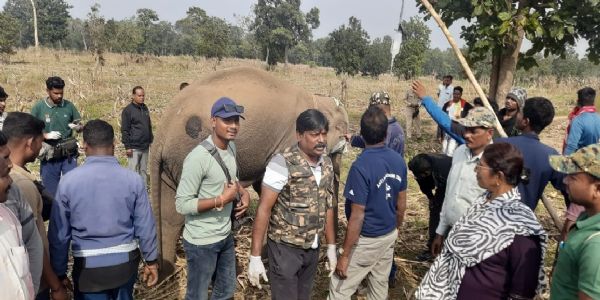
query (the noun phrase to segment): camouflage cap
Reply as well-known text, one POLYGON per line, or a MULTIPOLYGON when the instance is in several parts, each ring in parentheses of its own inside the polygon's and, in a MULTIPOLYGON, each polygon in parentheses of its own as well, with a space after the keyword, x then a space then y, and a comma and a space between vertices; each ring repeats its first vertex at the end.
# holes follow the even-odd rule
POLYGON ((471 109, 466 117, 457 120, 458 123, 466 127, 478 127, 493 128, 495 123, 496 117, 494 113, 490 110, 484 107, 476 107, 471 109))
POLYGON ((375 105, 380 104, 389 105, 390 103, 390 99, 389 94, 385 91, 378 91, 380 92, 375 92, 371 95, 370 100, 370 105, 375 105))
POLYGON ((600 178, 600 144, 593 144, 580 149, 576 152, 567 156, 556 155, 549 158, 551 167, 555 170, 562 173, 571 174, 583 172, 587 173, 597 178, 600 178))

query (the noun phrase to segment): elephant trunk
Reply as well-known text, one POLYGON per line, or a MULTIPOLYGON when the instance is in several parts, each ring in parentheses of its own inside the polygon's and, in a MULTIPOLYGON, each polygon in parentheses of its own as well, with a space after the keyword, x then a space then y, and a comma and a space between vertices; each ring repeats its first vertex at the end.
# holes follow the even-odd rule
POLYGON ((161 267, 163 263, 162 250, 162 229, 161 206, 161 184, 160 180, 162 171, 161 169, 162 161, 162 145, 157 145, 152 147, 150 155, 150 173, 151 195, 151 204, 154 215, 155 220, 158 244, 159 259, 159 263, 161 267))

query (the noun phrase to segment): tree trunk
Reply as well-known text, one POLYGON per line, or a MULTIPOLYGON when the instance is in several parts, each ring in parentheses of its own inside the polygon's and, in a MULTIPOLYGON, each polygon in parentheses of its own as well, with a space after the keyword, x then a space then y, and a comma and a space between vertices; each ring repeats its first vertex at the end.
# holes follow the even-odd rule
POLYGON ((267 63, 269 63, 269 59, 270 49, 268 46, 266 50, 265 63, 269 64, 267 63))
POLYGON ((285 46, 284 53, 284 58, 285 66, 287 69, 288 63, 288 57, 289 47, 287 46, 285 46))
POLYGON ((30 0, 32 7, 33 14, 34 30, 34 36, 35 48, 37 49, 39 46, 38 33, 37 16, 35 4, 35 0, 30 0))

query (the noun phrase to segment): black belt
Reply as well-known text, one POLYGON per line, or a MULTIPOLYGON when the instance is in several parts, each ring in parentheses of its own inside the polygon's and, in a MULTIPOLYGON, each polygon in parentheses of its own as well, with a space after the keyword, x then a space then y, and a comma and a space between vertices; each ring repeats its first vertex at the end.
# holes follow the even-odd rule
POLYGON ((137 249, 129 252, 129 261, 124 263, 112 266, 93 268, 86 268, 86 257, 74 257, 73 274, 73 280, 80 292, 88 293, 99 292, 120 287, 129 281, 136 273, 138 269, 140 258, 140 253, 137 249))

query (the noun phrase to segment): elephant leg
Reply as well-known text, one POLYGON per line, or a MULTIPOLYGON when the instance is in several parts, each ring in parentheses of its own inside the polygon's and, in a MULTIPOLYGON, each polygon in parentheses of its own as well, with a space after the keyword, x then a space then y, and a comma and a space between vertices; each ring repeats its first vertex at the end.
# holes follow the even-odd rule
POLYGON ((182 229, 184 222, 184 217, 176 212, 175 205, 175 191, 166 184, 162 183, 161 190, 161 230, 160 234, 162 238, 160 239, 163 262, 162 261, 161 277, 167 277, 175 271, 176 253, 176 246, 182 231, 182 229))

